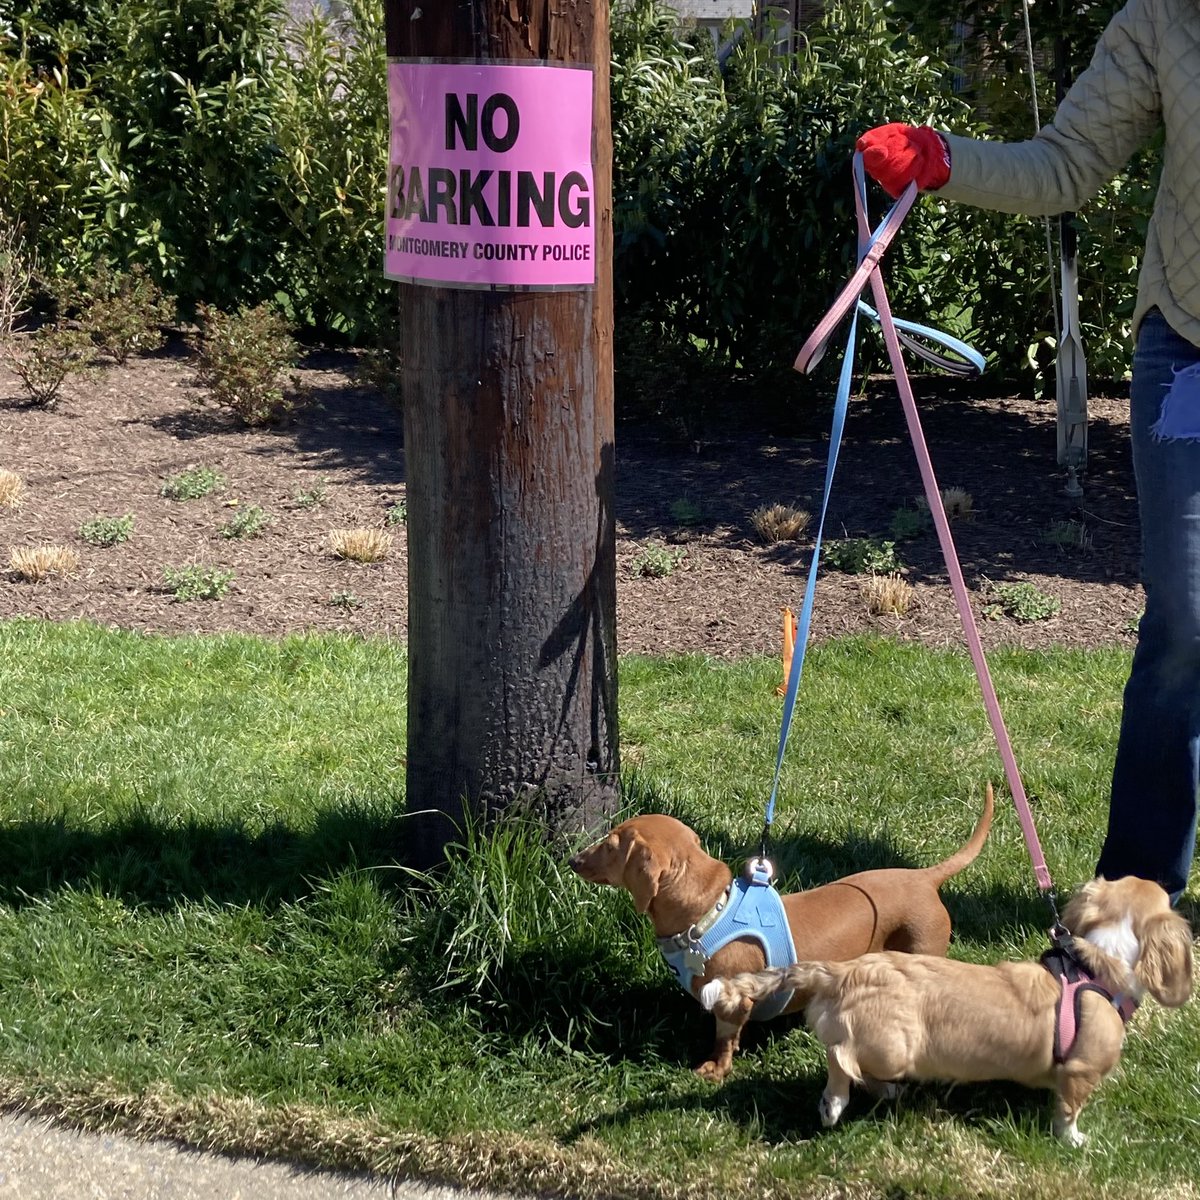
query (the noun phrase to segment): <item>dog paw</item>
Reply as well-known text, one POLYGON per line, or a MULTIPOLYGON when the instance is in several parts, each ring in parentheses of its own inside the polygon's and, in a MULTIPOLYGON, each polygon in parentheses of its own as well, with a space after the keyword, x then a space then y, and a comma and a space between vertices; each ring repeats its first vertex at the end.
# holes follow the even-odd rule
POLYGON ((1067 1123, 1056 1123, 1054 1131, 1059 1138, 1073 1148, 1082 1148, 1088 1140, 1087 1135, 1080 1131, 1074 1121, 1067 1123))
POLYGON ((730 1066, 725 1066, 714 1060, 708 1060, 695 1068, 695 1073, 701 1078, 713 1083, 722 1083, 730 1072, 730 1066))
POLYGON ((848 1097, 829 1093, 823 1094, 819 1103, 819 1114, 821 1122, 824 1127, 831 1127, 837 1123, 848 1104, 848 1097))

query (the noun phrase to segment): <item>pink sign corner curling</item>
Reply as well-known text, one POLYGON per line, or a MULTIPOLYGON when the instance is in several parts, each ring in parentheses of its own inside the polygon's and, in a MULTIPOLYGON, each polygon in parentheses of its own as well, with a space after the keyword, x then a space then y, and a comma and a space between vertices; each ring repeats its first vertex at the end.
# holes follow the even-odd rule
POLYGON ((596 275, 595 201, 592 153, 594 73, 590 67, 393 60, 388 65, 390 144, 385 231, 385 276, 402 281, 442 286, 557 289, 594 287, 596 275))

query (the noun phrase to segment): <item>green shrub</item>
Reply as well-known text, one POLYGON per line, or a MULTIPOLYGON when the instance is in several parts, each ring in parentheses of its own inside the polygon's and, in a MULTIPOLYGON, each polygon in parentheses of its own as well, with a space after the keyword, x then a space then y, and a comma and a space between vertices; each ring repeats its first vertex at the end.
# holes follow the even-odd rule
POLYGON ((50 26, 37 22, 24 3, 0 0, 0 194, 6 218, 24 230, 27 245, 47 274, 78 273, 107 242, 103 198, 107 185, 103 164, 103 111, 79 66, 86 39, 75 20, 50 26))
POLYGON ((1092 534, 1083 522, 1072 520, 1062 520, 1054 522, 1041 532, 1040 539, 1043 543, 1069 549, 1087 550, 1092 546, 1092 534))
POLYGON ((164 567, 164 581, 174 600, 182 602, 219 599, 225 596, 234 577, 234 572, 197 564, 189 564, 178 568, 164 567))
MULTIPOLYGON (((324 16, 315 5, 307 19, 291 31, 273 99, 273 134, 279 157, 276 164, 274 198, 283 218, 273 298, 293 322, 342 335, 354 341, 376 341, 395 323, 396 287, 383 277, 381 222, 389 137, 383 21, 384 6, 373 0, 347 0, 334 8, 339 17, 324 16)), ((390 397, 395 391, 394 376, 384 390, 390 397)))
POLYGON ((889 526, 889 533, 894 541, 910 540, 929 532, 933 527, 932 518, 928 508, 904 506, 893 511, 889 526))
POLYGON ((270 517, 260 506, 251 505, 243 509, 238 510, 230 519, 223 523, 218 531, 222 537, 230 539, 244 539, 257 537, 270 522, 270 517))
POLYGON ((323 479, 311 488, 304 488, 298 487, 293 489, 292 496, 294 503, 301 509, 314 509, 323 506, 328 498, 327 480, 323 479))
POLYGON ((131 534, 134 526, 134 518, 132 513, 117 517, 94 517, 82 523, 79 530, 79 535, 86 543, 99 547, 108 547, 127 541, 131 534))
POLYGON ((297 363, 298 348, 286 318, 265 303, 230 314, 206 305, 200 307, 202 331, 198 345, 199 359, 198 378, 214 402, 230 409, 247 425, 256 426, 276 421, 296 408, 302 393, 298 376, 285 374, 297 363))
POLYGON ((48 409, 55 407, 61 398, 61 388, 68 377, 87 371, 89 363, 90 338, 82 331, 57 324, 41 326, 18 344, 6 345, 4 357, 34 405, 48 409))
POLYGON ((896 554, 894 542, 870 538, 849 538, 827 541, 822 552, 824 562, 830 567, 851 574, 877 573, 884 574, 900 571, 902 565, 896 554))
POLYGON ((401 500, 389 506, 385 516, 385 522, 388 527, 392 527, 407 523, 408 510, 406 500, 401 500))
POLYGON ((116 273, 102 263, 84 284, 81 305, 82 326, 98 348, 119 364, 124 364, 131 354, 151 352, 161 347, 165 340, 162 327, 175 319, 174 301, 165 295, 142 264, 135 263, 128 271, 116 273))
POLYGON ((224 490, 227 481, 225 476, 214 468, 200 466, 186 469, 165 480, 160 490, 161 495, 171 500, 184 501, 201 498, 215 491, 224 490))
POLYGON ((990 591, 996 601, 984 607, 984 616, 994 619, 1004 615, 1023 623, 1047 619, 1059 612, 1061 605, 1057 599, 1039 590, 1034 584, 1027 582, 991 584, 990 591))
MULTIPOLYGON (((98 265, 140 264, 190 312, 200 301, 228 312, 270 301, 298 326, 383 348, 381 380, 395 384, 384 332, 395 309, 395 290, 379 268, 387 132, 382 7, 364 0, 330 6, 335 13, 288 26, 282 0, 101 0, 88 6, 57 0, 0 0, 0 195, 50 275, 81 278, 98 265)), ((965 134, 1024 139, 1031 126, 1019 6, 834 0, 808 26, 797 54, 778 57, 749 35, 720 72, 707 32, 681 23, 662 0, 629 0, 613 5, 614 235, 619 377, 638 403, 685 416, 703 401, 685 373, 723 365, 763 374, 785 367, 846 276, 856 246, 848 168, 856 135, 885 119, 930 122, 965 134), (970 26, 966 43, 951 31, 970 26)), ((1003 368, 1028 374, 1034 360, 1054 357, 1043 223, 949 204, 931 195, 918 204, 889 255, 889 286, 896 309, 966 336, 1003 368)), ((1079 216, 1082 321, 1092 377, 1124 373, 1141 240, 1156 179, 1157 152, 1152 148, 1079 216)), ((1092 44, 1106 14, 1099 5, 1065 13, 1033 6, 1034 35, 1043 51, 1064 23, 1080 55, 1092 44)), ((1053 107, 1043 71, 1043 113, 1053 107)))
POLYGON ((366 603, 351 591, 343 590, 331 594, 328 603, 333 607, 349 612, 362 607, 366 603))
POLYGON ((686 527, 694 526, 702 522, 704 515, 703 507, 697 502, 688 497, 680 497, 671 502, 669 509, 670 517, 676 524, 686 527))
POLYGON ((640 548, 632 561, 632 570, 635 575, 652 578, 663 578, 672 574, 682 562, 686 552, 681 548, 672 548, 652 543, 648 543, 640 548))

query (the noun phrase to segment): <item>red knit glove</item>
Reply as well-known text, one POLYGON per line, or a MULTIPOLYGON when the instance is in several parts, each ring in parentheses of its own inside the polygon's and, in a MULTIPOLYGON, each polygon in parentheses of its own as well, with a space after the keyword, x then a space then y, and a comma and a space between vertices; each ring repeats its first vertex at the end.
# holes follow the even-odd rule
POLYGON ((915 181, 920 190, 935 190, 946 184, 950 176, 950 155, 948 146, 940 134, 928 126, 916 127, 900 123, 891 123, 870 130, 858 139, 856 148, 864 155, 864 168, 893 198, 898 197, 910 182, 915 181))

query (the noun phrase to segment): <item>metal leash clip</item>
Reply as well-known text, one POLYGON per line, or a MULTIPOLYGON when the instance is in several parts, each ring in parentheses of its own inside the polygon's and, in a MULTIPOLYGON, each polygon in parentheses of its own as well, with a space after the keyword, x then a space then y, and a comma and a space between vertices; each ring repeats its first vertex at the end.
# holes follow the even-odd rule
POLYGON ((774 878, 775 870, 772 861, 764 856, 759 856, 747 860, 742 870, 742 874, 747 880, 757 883, 768 883, 774 878))

